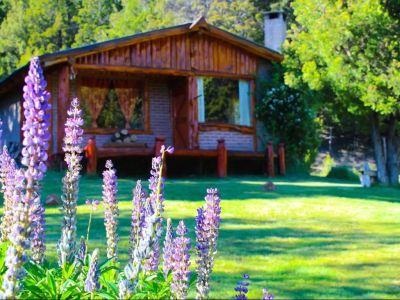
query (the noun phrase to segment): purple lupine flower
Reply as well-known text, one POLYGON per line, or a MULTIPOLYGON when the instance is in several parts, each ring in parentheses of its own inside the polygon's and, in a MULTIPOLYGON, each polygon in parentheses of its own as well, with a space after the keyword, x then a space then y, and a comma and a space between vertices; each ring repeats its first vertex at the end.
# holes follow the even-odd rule
POLYGON ((98 264, 99 254, 99 250, 95 249, 92 254, 90 261, 89 269, 87 275, 85 282, 84 289, 85 291, 89 293, 93 293, 97 291, 100 287, 99 277, 100 275, 98 264))
POLYGON ((75 259, 75 263, 77 263, 84 262, 85 260, 86 253, 87 249, 86 241, 84 237, 82 236, 81 236, 78 249, 76 253, 75 259))
POLYGON ((177 299, 185 299, 187 295, 188 288, 190 276, 189 265, 190 267, 190 258, 189 251, 191 246, 190 243, 190 239, 185 236, 187 233, 187 229, 183 221, 180 221, 176 231, 177 237, 173 240, 172 273, 172 279, 171 290, 174 295, 177 299))
POLYGON ((274 295, 269 293, 267 289, 263 289, 263 298, 262 296, 261 300, 272 300, 274 299, 274 295))
MULTIPOLYGON (((137 285, 138 281, 138 276, 143 266, 143 263, 150 255, 154 239, 152 238, 155 234, 156 226, 158 218, 156 214, 152 210, 150 202, 146 201, 144 206, 145 216, 145 226, 141 230, 141 235, 139 241, 138 246, 132 250, 131 256, 132 258, 124 269, 125 276, 130 283, 131 290, 134 291, 137 285)), ((120 294, 122 293, 120 290, 120 294)))
POLYGON ((198 214, 196 218, 196 234, 197 270, 198 274, 196 286, 196 299, 207 299, 209 290, 209 281, 214 262, 214 258, 217 251, 217 241, 219 232, 221 208, 220 205, 220 200, 217 189, 207 189, 207 194, 205 198, 205 203, 204 207, 198 209, 198 214))
POLYGON ((105 164, 106 169, 103 173, 103 195, 104 211, 105 215, 104 220, 106 230, 107 242, 107 258, 111 258, 114 257, 115 263, 118 259, 117 247, 118 241, 118 237, 117 228, 119 211, 118 208, 118 202, 116 198, 117 190, 117 179, 116 172, 111 161, 112 160, 107 160, 106 165, 105 164))
POLYGON ((169 273, 172 269, 173 247, 173 238, 174 240, 172 223, 170 218, 168 218, 167 221, 166 235, 165 236, 163 252, 163 270, 165 279, 167 279, 169 273))
POLYGON ((119 299, 130 299, 133 293, 133 287, 130 281, 126 279, 122 279, 124 280, 120 280, 118 284, 119 295, 119 299))
MULTIPOLYGON (((150 271, 154 266, 158 267, 159 255, 159 247, 157 247, 162 233, 162 187, 161 183, 162 177, 162 160, 164 159, 166 151, 162 149, 160 158, 153 158, 151 176, 149 183, 151 193, 144 203, 144 226, 142 227, 138 246, 131 251, 131 258, 132 258, 124 269, 125 276, 130 283, 131 292, 135 290, 138 282, 138 275, 143 267, 143 263, 145 260, 145 270, 150 271), (158 254, 152 251, 152 249, 158 250, 158 254)), ((168 152, 172 152, 173 148, 168 148, 168 152)))
POLYGON ((65 153, 65 157, 64 159, 67 165, 67 171, 63 179, 63 193, 62 197, 64 217, 62 223, 62 231, 61 238, 58 244, 59 263, 63 266, 68 262, 72 262, 76 246, 76 234, 77 220, 76 215, 78 194, 79 190, 79 173, 81 169, 80 162, 82 158, 82 147, 83 125, 82 112, 77 98, 74 98, 71 102, 71 108, 67 111, 68 117, 65 126, 65 133, 63 149, 65 153))
POLYGON ((156 271, 158 270, 160 254, 160 241, 162 233, 162 214, 164 210, 164 197, 163 193, 164 187, 163 177, 162 177, 164 162, 166 153, 172 154, 175 148, 171 147, 165 148, 164 144, 161 148, 161 155, 152 159, 152 168, 150 172, 151 176, 149 180, 149 185, 150 193, 149 200, 153 211, 158 217, 155 230, 155 235, 153 236, 152 247, 150 254, 146 262, 145 267, 145 271, 156 271))
POLYGON ((16 165, 14 159, 11 158, 9 154, 6 145, 0 155, 0 178, 2 186, 1 190, 4 194, 3 218, 2 218, 0 227, 1 233, 1 242, 8 241, 8 237, 12 227, 13 223, 13 219, 14 201, 13 196, 16 184, 17 184, 15 179, 16 173, 16 165))
POLYGON ((133 259, 133 253, 134 249, 138 247, 140 239, 143 233, 143 228, 146 226, 145 221, 145 206, 146 196, 144 191, 140 180, 138 180, 135 188, 133 193, 132 206, 131 227, 130 240, 129 258, 131 262, 133 259))
POLYGON ((43 73, 38 57, 35 57, 31 59, 28 75, 25 79, 26 84, 23 89, 23 93, 24 100, 23 104, 25 121, 22 127, 23 135, 22 164, 26 167, 25 171, 26 185, 26 200, 29 202, 30 214, 31 239, 32 259, 39 263, 43 260, 45 249, 44 222, 44 209, 40 200, 39 189, 40 187, 39 182, 43 177, 47 169, 46 162, 48 157, 47 152, 49 145, 50 134, 49 131, 50 109, 51 107, 49 103, 50 94, 45 89, 47 84, 44 78, 43 73))
POLYGON ((250 277, 246 274, 243 274, 243 280, 239 281, 234 289, 236 293, 233 299, 240 300, 247 300, 248 287, 250 283, 247 281, 249 278, 250 277))
POLYGON ((0 192, 4 193, 5 189, 5 182, 7 175, 9 171, 10 165, 11 164, 13 159, 11 157, 6 146, 4 146, 3 149, 2 153, 0 155, 0 192))
POLYGON ((26 252, 30 245, 29 240, 29 226, 30 222, 29 217, 29 208, 27 199, 24 194, 25 182, 25 173, 21 170, 17 170, 15 173, 15 188, 13 192, 13 199, 14 203, 13 210, 13 223, 9 237, 11 244, 8 248, 5 263, 7 270, 3 277, 3 282, 2 287, 3 291, 0 295, 2 299, 7 298, 14 299, 18 293, 20 288, 20 281, 24 276, 24 272, 23 265, 27 259, 26 252))

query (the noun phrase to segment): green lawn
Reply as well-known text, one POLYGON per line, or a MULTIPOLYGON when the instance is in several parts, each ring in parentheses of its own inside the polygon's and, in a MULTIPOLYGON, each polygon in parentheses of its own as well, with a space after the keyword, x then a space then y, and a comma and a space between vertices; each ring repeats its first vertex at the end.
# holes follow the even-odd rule
MULTIPOLYGON (((190 228, 190 235, 194 239, 194 218, 198 207, 202 205, 206 187, 219 187, 222 200, 222 222, 216 263, 212 280, 212 298, 226 298, 232 295, 232 290, 242 273, 247 273, 251 276, 250 297, 260 298, 262 288, 267 287, 279 298, 400 298, 400 189, 378 187, 363 189, 356 183, 323 179, 316 177, 298 179, 288 178, 274 180, 277 187, 276 192, 263 192, 262 186, 266 179, 261 177, 238 177, 219 180, 214 178, 168 180, 166 186, 166 216, 171 217, 175 224, 182 218, 190 228)), ((121 215, 120 222, 120 257, 126 262, 128 246, 131 190, 134 186, 134 179, 119 179, 119 195, 121 215)), ((101 179, 82 178, 78 213, 79 233, 85 233, 88 217, 88 210, 83 204, 86 198, 101 198, 101 179)), ((57 208, 47 208, 47 219, 48 255, 55 257, 55 245, 59 236, 61 215, 57 208)), ((105 257, 105 237, 101 208, 94 217, 91 248, 99 247, 103 258, 105 257)), ((49 173, 44 184, 44 196, 50 193, 59 193, 61 173, 49 173)))

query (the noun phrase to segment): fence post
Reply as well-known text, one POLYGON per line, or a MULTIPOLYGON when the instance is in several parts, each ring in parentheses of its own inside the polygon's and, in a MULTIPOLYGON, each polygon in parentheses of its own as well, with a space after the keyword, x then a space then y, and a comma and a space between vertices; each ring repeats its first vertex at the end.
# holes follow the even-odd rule
POLYGON ((267 160, 267 176, 270 177, 275 177, 274 158, 273 144, 270 140, 267 144, 266 154, 267 160))
POLYGON ((281 176, 285 176, 286 172, 285 156, 285 152, 284 143, 280 143, 278 148, 278 152, 279 168, 279 172, 281 176))
POLYGON ((94 136, 89 138, 87 144, 84 149, 85 155, 87 159, 87 166, 86 170, 88 175, 92 175, 96 174, 97 170, 97 150, 95 138, 94 136))
POLYGON ((225 145, 225 141, 224 139, 220 139, 218 140, 217 151, 217 176, 221 178, 226 177, 227 175, 227 151, 225 145))

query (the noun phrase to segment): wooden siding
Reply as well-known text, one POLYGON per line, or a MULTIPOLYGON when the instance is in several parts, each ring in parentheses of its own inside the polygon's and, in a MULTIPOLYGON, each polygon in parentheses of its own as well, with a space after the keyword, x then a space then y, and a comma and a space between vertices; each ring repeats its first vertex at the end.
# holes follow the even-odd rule
POLYGON ((151 69, 185 71, 190 75, 196 74, 203 75, 216 75, 220 74, 246 77, 256 75, 257 67, 257 57, 241 48, 206 34, 206 32, 196 32, 138 42, 130 45, 96 53, 77 57, 75 61, 76 65, 84 67, 86 65, 94 67, 125 67, 151 69))

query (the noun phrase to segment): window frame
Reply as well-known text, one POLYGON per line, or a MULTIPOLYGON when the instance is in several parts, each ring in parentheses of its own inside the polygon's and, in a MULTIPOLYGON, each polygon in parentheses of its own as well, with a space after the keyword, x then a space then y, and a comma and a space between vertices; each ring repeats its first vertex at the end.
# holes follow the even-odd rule
MULTIPOLYGON (((150 102, 148 88, 148 82, 146 79, 128 78, 122 78, 125 79, 129 79, 136 80, 143 83, 143 107, 144 123, 143 129, 127 129, 130 134, 151 134, 150 123, 150 102)), ((97 128, 83 128, 85 134, 107 135, 112 134, 122 128, 103 128, 99 127, 97 128)), ((82 86, 82 79, 90 77, 89 76, 85 76, 80 78, 77 82, 77 93, 79 98, 81 99, 80 89, 82 86)), ((97 77, 100 79, 108 80, 110 84, 113 80, 117 80, 121 78, 109 78, 97 77)))
MULTIPOLYGON (((249 97, 249 115, 250 125, 244 125, 227 123, 219 122, 207 122, 205 112, 205 94, 203 97, 203 101, 204 109, 203 107, 204 118, 204 122, 198 122, 198 127, 200 131, 233 131, 242 133, 247 134, 252 134, 255 132, 255 128, 254 105, 255 107, 254 98, 254 90, 253 79, 245 78, 227 78, 237 81, 239 90, 240 81, 245 81, 248 83, 249 97)), ((197 96, 199 100, 200 94, 198 83, 198 78, 222 78, 227 79, 226 77, 208 76, 196 76, 197 96)), ((199 104, 197 108, 198 112, 197 117, 199 120, 199 113, 200 109, 199 104)), ((204 93, 204 80, 203 82, 203 95, 204 93)), ((240 91, 238 91, 239 98, 240 96, 240 91)), ((241 117, 238 118, 241 119, 241 117)))

